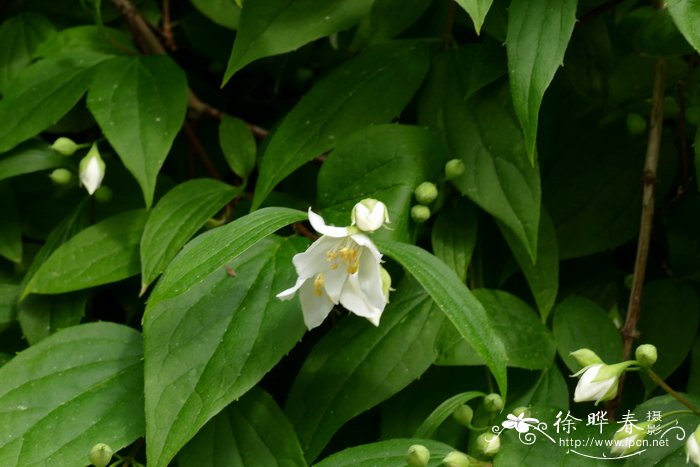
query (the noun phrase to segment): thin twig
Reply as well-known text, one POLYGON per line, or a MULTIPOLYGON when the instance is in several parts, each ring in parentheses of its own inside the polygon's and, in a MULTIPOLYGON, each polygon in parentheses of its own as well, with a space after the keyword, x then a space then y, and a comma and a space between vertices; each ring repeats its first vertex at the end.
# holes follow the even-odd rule
POLYGON ((455 0, 450 0, 448 8, 447 19, 445 27, 443 34, 443 49, 447 49, 453 41, 452 30, 453 29, 456 12, 456 4, 455 0))
POLYGON ((293 230, 298 234, 308 238, 313 241, 317 240, 318 236, 307 228, 302 222, 297 222, 292 225, 293 230))
POLYGON ((207 171, 212 177, 218 180, 222 180, 223 178, 211 160, 206 150, 201 143, 196 133, 192 127, 191 123, 186 121, 183 126, 183 130, 195 154, 197 155, 207 171))
POLYGON ((175 42, 174 37, 172 31, 172 27, 170 11, 170 4, 169 0, 162 0, 162 23, 163 21, 162 33, 165 43, 169 50, 173 51, 177 51, 177 45, 175 42))
POLYGON ((660 387, 670 395, 681 403, 687 407, 696 414, 700 416, 700 408, 695 405, 688 400, 682 395, 674 390, 650 368, 647 368, 646 370, 649 377, 660 387))
MULTIPOLYGON (((638 335, 637 326, 640 310, 654 214, 654 199, 663 123, 663 111, 666 71, 666 59, 658 59, 655 66, 654 83, 648 141, 643 176, 642 209, 638 242, 633 275, 633 279, 625 323, 620 331, 623 338, 623 360, 628 360, 631 355, 632 345, 638 335)), ((624 374, 620 377, 617 396, 608 405, 609 414, 612 419, 619 405, 625 379, 624 374)))

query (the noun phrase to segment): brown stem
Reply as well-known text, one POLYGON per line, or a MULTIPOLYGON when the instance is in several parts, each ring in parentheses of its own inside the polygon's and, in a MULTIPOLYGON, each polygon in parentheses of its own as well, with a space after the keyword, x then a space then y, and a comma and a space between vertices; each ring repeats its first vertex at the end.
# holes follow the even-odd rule
POLYGON ((162 5, 162 23, 163 21, 162 33, 165 43, 169 50, 173 51, 177 51, 177 45, 174 40, 174 37, 172 31, 172 27, 170 11, 170 4, 169 0, 163 0, 162 5))
POLYGON ((318 236, 307 228, 302 222, 297 222, 292 225, 293 230, 300 235, 308 238, 313 241, 317 240, 318 236))
POLYGON ((647 373, 650 378, 655 383, 670 395, 681 403, 687 407, 696 414, 700 415, 700 408, 696 406, 688 400, 682 395, 674 390, 650 368, 646 368, 647 373))
POLYGON ((450 0, 448 8, 447 19, 443 35, 443 47, 445 50, 449 47, 453 40, 452 33, 456 12, 456 3, 454 0, 450 0))
POLYGON ((212 177, 218 180, 222 180, 223 178, 209 157, 208 153, 201 143, 190 122, 184 122, 183 129, 185 134, 190 144, 196 155, 197 155, 207 171, 212 177))

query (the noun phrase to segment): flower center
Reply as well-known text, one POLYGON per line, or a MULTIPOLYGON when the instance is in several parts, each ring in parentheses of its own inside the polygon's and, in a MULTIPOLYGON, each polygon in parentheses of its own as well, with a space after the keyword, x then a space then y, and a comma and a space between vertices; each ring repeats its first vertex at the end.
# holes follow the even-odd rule
POLYGON ((326 252, 326 259, 330 264, 330 268, 334 270, 341 266, 345 267, 348 274, 353 274, 357 272, 359 267, 359 260, 362 251, 358 244, 348 238, 326 252))
POLYGON ((323 294, 323 286, 325 281, 323 273, 318 273, 320 274, 317 274, 314 280, 314 291, 315 295, 320 296, 324 295, 323 294))

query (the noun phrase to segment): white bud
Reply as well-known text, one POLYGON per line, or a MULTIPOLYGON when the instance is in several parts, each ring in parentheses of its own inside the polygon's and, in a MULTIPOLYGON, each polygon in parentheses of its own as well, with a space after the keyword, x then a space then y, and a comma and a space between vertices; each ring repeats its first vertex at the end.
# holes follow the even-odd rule
POLYGON ((430 452, 426 446, 420 444, 416 444, 409 447, 406 456, 406 461, 409 466, 414 467, 423 467, 427 466, 430 460, 430 452))
POLYGON ((487 457, 492 457, 496 455, 500 449, 500 437, 492 433, 483 433, 477 437, 476 442, 477 449, 487 457))
POLYGON ((81 183, 86 189, 90 195, 94 194, 101 184, 105 174, 105 164, 100 155, 96 143, 94 143, 88 153, 81 161, 79 165, 79 175, 81 183))
POLYGON ((355 205, 351 214, 352 224, 362 231, 369 232, 374 232, 385 224, 389 222, 388 210, 385 204, 375 199, 368 198, 363 200, 355 205))
POLYGON ((690 436, 686 442, 685 446, 686 458, 686 464, 691 460, 695 465, 700 466, 700 427, 699 425, 695 432, 690 436))

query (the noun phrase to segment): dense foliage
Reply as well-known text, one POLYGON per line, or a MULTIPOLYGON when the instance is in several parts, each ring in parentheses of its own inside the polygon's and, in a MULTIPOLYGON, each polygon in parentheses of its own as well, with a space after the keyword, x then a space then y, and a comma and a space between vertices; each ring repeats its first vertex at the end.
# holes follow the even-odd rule
POLYGON ((372 465, 466 465, 679 465, 687 457, 700 466, 700 447, 694 432, 700 422, 700 282, 700 144, 694 145, 700 119, 700 2, 621 0, 92 0, 4 0, 0 7, 0 466, 144 465, 163 466, 372 465), (631 437, 668 442, 625 448, 603 442, 631 437), (639 431, 622 431, 634 421, 639 431))

